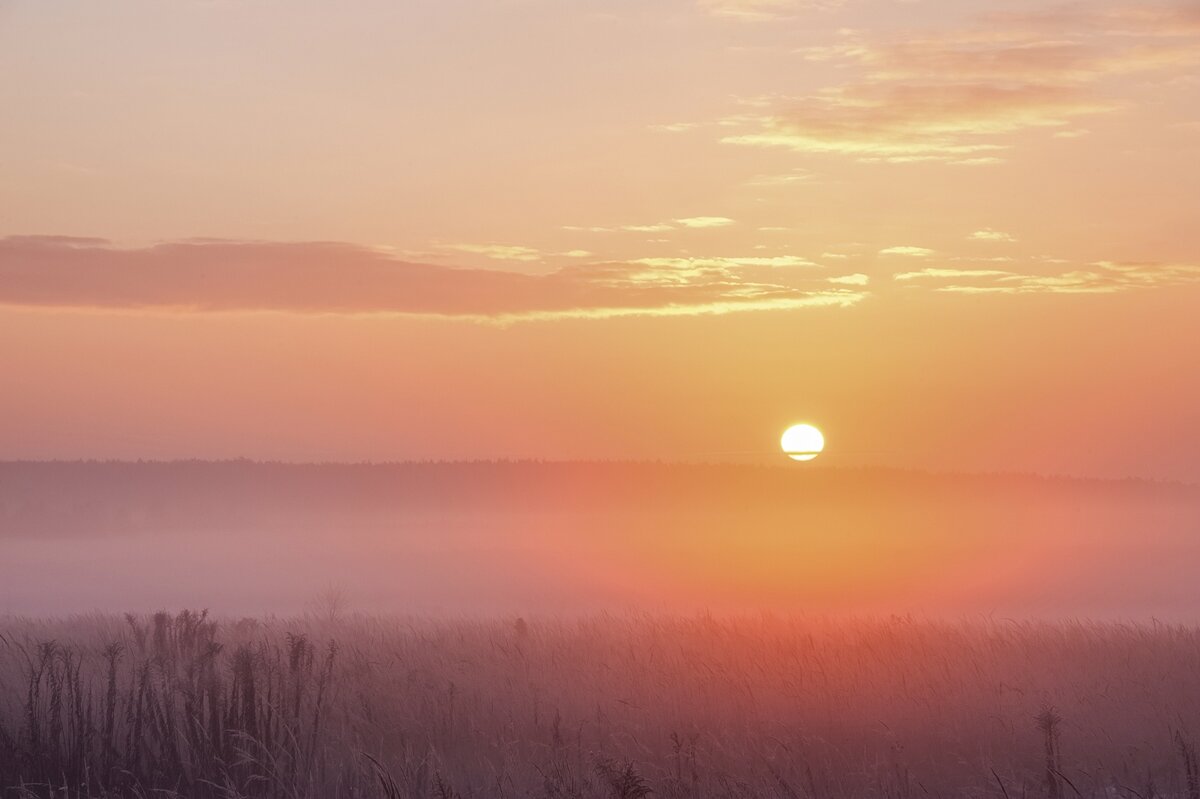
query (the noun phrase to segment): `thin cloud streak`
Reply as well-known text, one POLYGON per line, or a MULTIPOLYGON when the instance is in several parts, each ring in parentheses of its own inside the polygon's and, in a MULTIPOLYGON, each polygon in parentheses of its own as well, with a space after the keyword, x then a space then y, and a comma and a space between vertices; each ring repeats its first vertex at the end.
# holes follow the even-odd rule
POLYGON ((935 292, 963 294, 1023 294, 1040 293, 1063 294, 1110 294, 1132 290, 1170 287, 1200 282, 1200 265, 1167 263, 1122 263, 1102 261, 1052 274, 1017 273, 1009 270, 933 268, 893 274, 893 280, 905 282, 951 281, 930 286, 935 292))
POLYGON ((843 289, 807 289, 745 279, 736 267, 758 263, 764 259, 712 259, 698 263, 635 262, 570 265, 543 276, 405 262, 379 250, 333 242, 290 243, 199 240, 170 242, 138 249, 117 249, 103 240, 62 237, 11 237, 0 240, 0 303, 9 306, 207 312, 270 311, 307 314, 393 314, 503 323, 526 320, 715 314, 819 306, 849 306, 861 299, 863 292, 843 289))
POLYGON ((1009 233, 989 228, 985 228, 973 232, 968 237, 969 239, 979 241, 1008 242, 1016 242, 1015 237, 1009 233))
POLYGON ((571 232, 604 233, 625 232, 650 233, 659 233, 684 229, 704 229, 728 227, 737 224, 736 220, 721 216, 697 216, 675 219, 670 222, 664 222, 645 224, 634 224, 620 225, 611 227, 597 226, 565 225, 562 229, 571 232))
POLYGON ((758 22, 789 18, 803 10, 827 10, 842 5, 842 0, 697 0, 700 8, 715 16, 758 22))
POLYGON ((935 252, 934 250, 927 248, 915 246, 902 245, 900 246, 893 246, 879 250, 879 255, 888 256, 919 257, 925 257, 932 256, 935 252))

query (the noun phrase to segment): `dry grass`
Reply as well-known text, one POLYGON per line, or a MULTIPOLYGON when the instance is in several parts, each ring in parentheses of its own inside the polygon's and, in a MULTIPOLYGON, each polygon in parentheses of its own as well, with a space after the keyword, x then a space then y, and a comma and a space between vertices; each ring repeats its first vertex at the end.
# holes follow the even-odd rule
POLYGON ((569 620, 446 620, 361 617, 220 621, 187 613, 140 618, 0 619, 0 796, 423 797, 798 797, 1198 797, 1195 740, 1200 718, 1200 630, 1164 625, 989 623, 949 625, 901 619, 842 621, 804 618, 598 617, 569 620))

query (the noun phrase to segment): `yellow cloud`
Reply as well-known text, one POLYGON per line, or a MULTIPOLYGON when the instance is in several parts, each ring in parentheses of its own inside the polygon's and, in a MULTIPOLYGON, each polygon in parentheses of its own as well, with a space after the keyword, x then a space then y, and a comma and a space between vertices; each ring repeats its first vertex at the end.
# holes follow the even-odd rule
POLYGON ((464 320, 485 324, 506 325, 522 322, 547 322, 577 319, 597 320, 634 317, 718 316, 736 313, 791 310, 820 307, 850 307, 862 300, 865 294, 845 291, 810 292, 800 296, 783 298, 737 299, 695 304, 671 304, 654 307, 623 307, 577 308, 549 311, 531 311, 464 318, 464 320))
POLYGON ((603 226, 579 226, 575 225, 563 226, 564 230, 575 232, 604 233, 623 232, 655 233, 676 230, 680 228, 699 229, 707 228, 724 227, 736 224, 736 220, 721 216, 697 216, 677 219, 667 222, 644 224, 630 224, 607 227, 603 226))
POLYGON ((541 251, 528 247, 512 245, 488 244, 449 244, 445 245, 437 245, 442 249, 480 255, 497 260, 531 262, 540 260, 544 257, 541 251))
POLYGON ((705 228, 724 227, 736 224, 735 220, 726 217, 714 216, 701 216, 677 219, 675 221, 679 224, 687 228, 705 228))
POLYGON ((820 266, 809 259, 797 256, 785 255, 786 256, 748 257, 673 258, 668 257, 636 259, 628 263, 659 267, 684 268, 706 268, 723 269, 741 267, 815 267, 820 266))
POLYGON ((928 268, 919 270, 893 274, 893 279, 899 281, 905 281, 928 278, 937 279, 971 278, 995 277, 1011 275, 1011 272, 999 270, 968 270, 945 268, 928 268))
POLYGON ((933 255, 935 251, 927 248, 914 246, 894 246, 879 250, 879 255, 891 255, 911 257, 927 257, 933 255))
POLYGON ((972 232, 968 238, 973 240, 1005 242, 1014 242, 1015 238, 1011 234, 989 228, 986 228, 972 232))
POLYGON ((634 224, 611 227, 595 226, 579 226, 571 225, 562 227, 563 230, 574 232, 605 233, 620 232, 665 232, 675 229, 674 225, 666 223, 656 223, 654 224, 634 224))
POLYGON ((482 255, 493 260, 527 262, 537 262, 549 257, 586 258, 594 256, 593 252, 581 249, 575 249, 559 252, 546 252, 533 248, 514 245, 484 244, 450 244, 437 246, 441 249, 472 254, 482 255))
MULTIPOLYGON (((1018 294, 1041 293, 1066 294, 1106 294, 1139 289, 1160 288, 1200 282, 1200 265, 1163 263, 1118 263, 1103 261, 1054 273, 1033 274, 999 270, 926 269, 913 272, 898 273, 892 276, 896 281, 927 280, 971 281, 950 283, 933 287, 937 292, 967 294, 1018 294)), ((1062 263, 1061 259, 1040 259, 1045 263, 1062 263)))

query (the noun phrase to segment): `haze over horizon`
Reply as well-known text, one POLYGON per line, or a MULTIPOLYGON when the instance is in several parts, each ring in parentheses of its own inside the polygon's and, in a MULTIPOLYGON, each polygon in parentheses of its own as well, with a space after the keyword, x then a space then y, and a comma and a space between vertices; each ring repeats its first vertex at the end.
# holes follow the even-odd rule
POLYGON ((194 464, 215 465, 243 464, 290 467, 326 467, 497 466, 548 466, 677 467, 750 468, 772 470, 817 471, 824 474, 913 475, 937 478, 1026 479, 1080 483, 1111 484, 1125 483, 1200 488, 1200 482, 1170 478, 1149 478, 1132 475, 1122 476, 1100 476, 1032 471, 938 469, 867 464, 839 465, 826 461, 797 466, 783 459, 779 452, 765 451, 749 453, 723 454, 719 457, 700 456, 676 460, 656 458, 567 458, 559 459, 537 458, 506 458, 391 460, 294 460, 236 457, 207 459, 191 457, 171 458, 38 458, 0 459, 0 465, 155 465, 168 466, 194 464))
POLYGON ((918 613, 934 619, 993 613, 1022 617, 1158 618, 1196 622, 1200 591, 1189 565, 1199 559, 1200 486, 1044 478, 1029 476, 938 475, 881 469, 777 468, 726 464, 494 463, 359 465, 288 465, 243 463, 0 463, 0 540, 7 572, 0 589, 0 614, 206 607, 225 613, 298 613, 331 582, 341 585, 356 609, 373 612, 570 614, 604 612, 918 613))

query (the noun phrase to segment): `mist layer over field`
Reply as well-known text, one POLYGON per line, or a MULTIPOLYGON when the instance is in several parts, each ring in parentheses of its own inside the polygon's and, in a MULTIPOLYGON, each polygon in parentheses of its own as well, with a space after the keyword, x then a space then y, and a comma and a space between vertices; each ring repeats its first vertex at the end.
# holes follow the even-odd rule
POLYGON ((245 463, 0 463, 0 613, 40 614, 205 607, 227 614, 302 612, 332 584, 339 587, 351 609, 371 612, 457 614, 565 614, 607 611, 905 613, 949 619, 972 615, 1200 620, 1200 584, 1189 564, 1200 562, 1200 489, 1173 484, 811 468, 619 463, 495 463, 301 466, 245 463))

